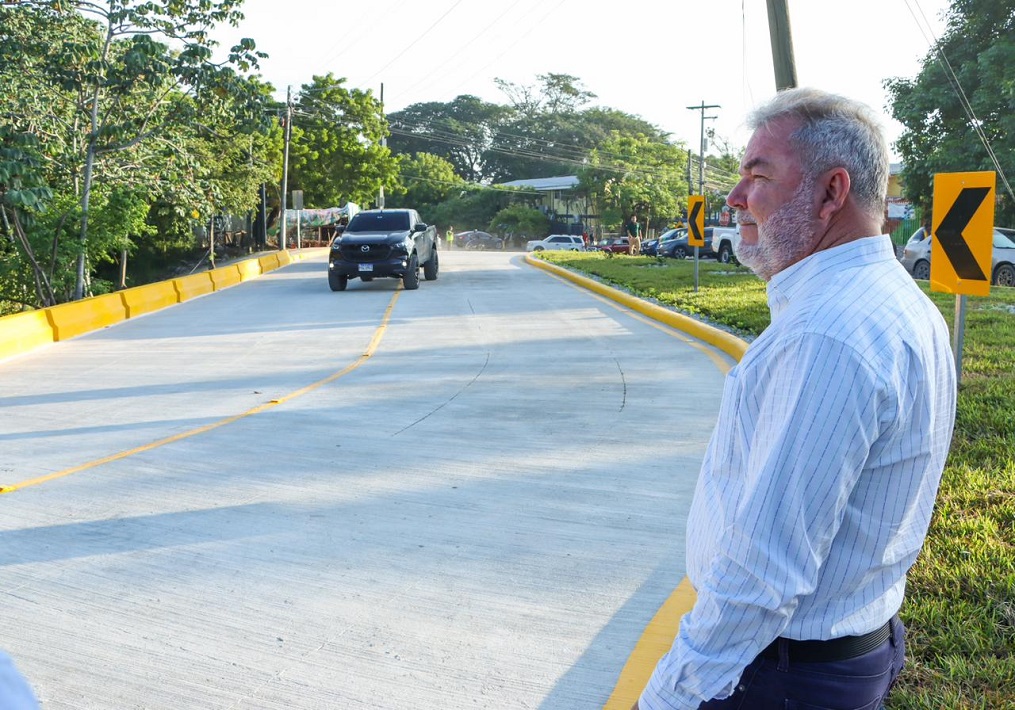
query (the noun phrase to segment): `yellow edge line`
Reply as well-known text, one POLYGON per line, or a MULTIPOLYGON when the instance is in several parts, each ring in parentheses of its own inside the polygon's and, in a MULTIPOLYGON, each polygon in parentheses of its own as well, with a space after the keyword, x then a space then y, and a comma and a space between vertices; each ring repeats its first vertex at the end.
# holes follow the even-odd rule
MULTIPOLYGON (((685 577, 651 620, 630 655, 603 710, 629 710, 638 699, 660 658, 668 652, 679 629, 680 618, 694 607, 696 595, 690 581, 685 577)), ((653 320, 657 320, 707 343, 739 361, 747 347, 747 343, 726 332, 647 302, 623 292, 526 254, 528 263, 619 303, 653 320)), ((724 373, 729 368, 713 356, 713 360, 724 373)))
POLYGON ((21 489, 38 485, 161 447, 182 440, 193 437, 263 412, 308 393, 338 379, 356 369, 366 362, 378 348, 385 333, 395 305, 401 293, 401 290, 395 292, 383 316, 381 323, 375 331, 365 352, 352 363, 341 370, 291 393, 227 418, 137 447, 46 475, 5 486, 0 486, 0 495, 8 494, 21 489))
POLYGON ((611 695, 603 710, 629 710, 639 698, 660 658, 670 649, 678 629, 680 618, 694 606, 696 596, 689 580, 685 577, 655 615, 643 633, 627 661, 611 695))

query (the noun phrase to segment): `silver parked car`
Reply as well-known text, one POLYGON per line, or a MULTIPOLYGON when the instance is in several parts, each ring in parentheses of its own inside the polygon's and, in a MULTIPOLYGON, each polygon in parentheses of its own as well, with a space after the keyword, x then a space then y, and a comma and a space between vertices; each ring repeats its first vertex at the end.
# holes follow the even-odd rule
MULTIPOLYGON (((993 231, 993 245, 991 275, 991 284, 1003 286, 1015 286, 1015 241, 1013 241, 1013 230, 995 227, 993 231)), ((912 236, 905 246, 900 260, 903 266, 917 279, 928 279, 930 274, 930 265, 932 236, 925 235, 925 231, 922 226, 912 236)))

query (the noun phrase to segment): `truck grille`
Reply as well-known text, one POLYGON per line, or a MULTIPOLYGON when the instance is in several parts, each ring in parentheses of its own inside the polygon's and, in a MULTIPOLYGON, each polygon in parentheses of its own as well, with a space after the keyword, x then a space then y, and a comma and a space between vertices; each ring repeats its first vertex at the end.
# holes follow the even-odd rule
POLYGON ((352 262, 371 262, 389 259, 392 251, 390 245, 378 244, 355 244, 353 245, 342 245, 340 251, 343 259, 352 262))

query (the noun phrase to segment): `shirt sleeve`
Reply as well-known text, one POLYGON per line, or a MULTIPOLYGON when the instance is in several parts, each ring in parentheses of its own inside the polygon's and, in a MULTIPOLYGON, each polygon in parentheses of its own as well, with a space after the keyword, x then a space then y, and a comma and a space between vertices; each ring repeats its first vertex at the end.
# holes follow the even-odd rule
MULTIPOLYGON (((640 699, 640 710, 696 709, 702 701, 731 695, 745 667, 787 627, 800 598, 814 591, 822 564, 840 525, 851 493, 880 430, 879 417, 887 402, 878 377, 849 345, 821 334, 801 334, 766 349, 762 356, 748 360, 732 386, 737 388, 727 420, 720 418, 700 476, 712 476, 711 487, 732 487, 736 496, 708 497, 707 504, 722 501, 732 509, 705 511, 725 521, 707 569, 695 580, 697 603, 683 618, 672 649, 661 659, 640 699)), ((688 546, 695 544, 693 529, 688 529, 688 546)))
POLYGON ((0 651, 0 700, 5 708, 9 710, 38 710, 39 706, 30 686, 14 665, 13 661, 4 653, 0 651))

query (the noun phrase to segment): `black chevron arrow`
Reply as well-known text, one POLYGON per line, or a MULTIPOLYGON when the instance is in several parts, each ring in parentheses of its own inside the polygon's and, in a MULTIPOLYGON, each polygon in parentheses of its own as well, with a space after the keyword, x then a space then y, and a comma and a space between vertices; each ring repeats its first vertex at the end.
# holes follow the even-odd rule
POLYGON ((967 187, 962 190, 934 233, 959 278, 968 280, 987 281, 963 235, 964 230, 990 191, 990 187, 967 187))
POLYGON ((693 205, 689 219, 689 224, 694 241, 703 241, 703 236, 699 230, 698 223, 699 215, 703 206, 703 201, 696 201, 693 205))

